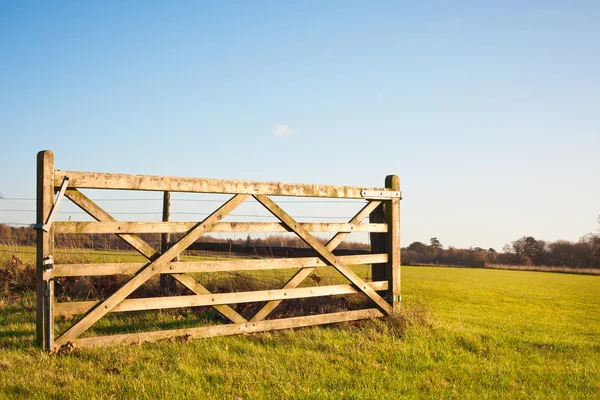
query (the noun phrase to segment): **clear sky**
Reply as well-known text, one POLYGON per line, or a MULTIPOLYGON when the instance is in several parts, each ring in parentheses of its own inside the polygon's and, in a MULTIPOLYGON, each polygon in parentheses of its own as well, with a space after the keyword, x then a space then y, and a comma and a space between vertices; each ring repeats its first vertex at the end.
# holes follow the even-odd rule
MULTIPOLYGON (((369 186, 381 186, 387 173, 401 176, 403 246, 437 236, 443 245, 499 247, 526 234, 544 240, 575 239, 597 229, 600 196, 600 1, 418 1, 412 2, 338 1, 212 1, 5 1, 0 2, 0 192, 7 198, 35 196, 35 152, 52 148, 58 169, 369 186)), ((34 213, 0 211, 0 222, 33 222, 34 213)), ((34 208, 34 201, 0 200, 0 210, 34 208)), ((324 212, 318 205, 310 205, 313 209, 293 209, 297 212, 324 212)), ((330 214, 352 214, 335 208, 330 214)), ((133 205, 123 204, 119 210, 129 211, 133 205)))

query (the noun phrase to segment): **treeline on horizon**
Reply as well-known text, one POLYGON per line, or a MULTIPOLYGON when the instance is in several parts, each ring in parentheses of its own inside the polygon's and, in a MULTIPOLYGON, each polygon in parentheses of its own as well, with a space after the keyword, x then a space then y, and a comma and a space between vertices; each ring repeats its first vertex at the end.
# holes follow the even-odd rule
MULTIPOLYGON (((406 265, 446 265, 472 267, 485 267, 495 265, 536 266, 584 269, 600 269, 600 234, 589 233, 583 236, 576 242, 561 240, 549 242, 529 236, 524 236, 506 245, 499 251, 477 247, 465 249, 450 247, 445 248, 436 237, 431 238, 429 244, 414 242, 402 249, 402 263, 406 265)), ((56 235, 55 246, 59 248, 83 248, 101 250, 131 250, 130 246, 114 234, 76 234, 74 235, 56 235)), ((241 245, 268 247, 288 247, 305 248, 308 246, 299 238, 292 235, 271 235, 265 238, 247 236, 234 239, 205 235, 200 241, 210 243, 228 243, 241 245)), ((35 245, 36 233, 32 226, 16 227, 0 223, 0 244, 35 245)), ((342 249, 369 250, 369 243, 345 241, 338 247, 342 249)), ((158 248, 160 241, 160 234, 139 234, 141 238, 158 248)), ((172 241, 176 241, 182 234, 172 236, 172 241)), ((320 242, 327 242, 326 238, 320 238, 320 242)))
POLYGON ((589 234, 582 236, 577 242, 562 240, 551 242, 536 239, 530 236, 524 236, 504 246, 500 253, 493 248, 485 249, 478 247, 466 249, 461 249, 450 246, 445 250, 437 238, 432 238, 429 245, 419 242, 413 242, 407 247, 402 249, 402 263, 412 265, 429 265, 433 264, 478 267, 497 265, 532 266, 581 269, 600 269, 600 234, 589 234))

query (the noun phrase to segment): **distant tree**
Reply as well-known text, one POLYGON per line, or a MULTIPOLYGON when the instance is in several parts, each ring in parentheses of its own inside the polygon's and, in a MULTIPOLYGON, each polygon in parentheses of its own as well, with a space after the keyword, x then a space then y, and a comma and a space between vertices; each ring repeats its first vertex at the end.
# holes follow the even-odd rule
POLYGON ((591 234, 584 235, 580 240, 578 244, 580 249, 581 254, 583 257, 583 267, 594 268, 600 268, 600 234, 593 234, 589 233, 591 234))
POLYGON ((487 252, 487 262, 493 264, 497 262, 498 258, 498 254, 495 249, 491 248, 489 248, 487 252))
POLYGON ((430 239, 430 247, 438 249, 441 249, 442 247, 441 243, 440 242, 437 238, 438 237, 434 237, 430 239))
POLYGON ((538 240, 530 236, 525 236, 512 242, 511 244, 504 247, 504 251, 512 257, 512 263, 524 265, 544 265, 546 262, 547 250, 546 241, 538 240))
POLYGON ((428 246, 423 243, 419 242, 414 242, 410 244, 407 249, 411 251, 414 251, 418 253, 425 253, 427 252, 427 248, 428 246))
POLYGON ((568 241, 563 240, 559 240, 548 245, 549 257, 551 265, 560 266, 578 266, 579 264, 577 253, 576 244, 568 241))

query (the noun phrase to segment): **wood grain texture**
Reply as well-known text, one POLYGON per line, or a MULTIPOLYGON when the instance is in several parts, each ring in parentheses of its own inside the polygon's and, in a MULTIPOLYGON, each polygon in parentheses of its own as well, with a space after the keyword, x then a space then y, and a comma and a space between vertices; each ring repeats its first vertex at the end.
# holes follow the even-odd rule
MULTIPOLYGON (((328 265, 320 257, 307 257, 303 258, 265 259, 234 259, 215 261, 208 260, 202 261, 169 262, 169 273, 229 272, 240 271, 248 271, 282 269, 290 269, 323 267, 328 265)), ((95 276, 126 274, 132 275, 140 271, 147 263, 105 263, 101 264, 55 264, 54 273, 56 277, 95 276)), ((380 254, 370 254, 347 256, 337 256, 341 261, 348 265, 380 264, 388 262, 388 254, 382 253, 380 254)))
MULTIPOLYGON (((386 247, 389 257, 385 268, 386 272, 386 276, 389 283, 389 299, 395 312, 399 311, 400 307, 401 291, 401 256, 400 233, 400 199, 395 198, 385 202, 385 216, 386 222, 389 227, 389 231, 386 235, 386 247)), ((390 175, 386 177, 386 188, 398 191, 400 190, 400 184, 399 177, 395 175, 390 175)))
MULTIPOLYGON (((222 305, 277 300, 295 299, 359 293, 354 286, 347 284, 307 287, 288 289, 276 289, 244 292, 222 293, 211 293, 203 287, 197 291, 205 291, 205 295, 191 295, 145 298, 125 299, 110 311, 113 312, 121 312, 189 307, 212 306, 218 307, 222 305)), ((58 303, 55 306, 55 315, 73 315, 85 313, 102 302, 94 301, 58 303)), ((375 290, 386 290, 388 286, 388 281, 366 283, 375 290)), ((235 318, 240 317, 244 321, 243 317, 236 313, 235 318)), ((193 279, 189 276, 184 279, 193 279)))
MULTIPOLYGON (((52 345, 54 328, 52 315, 48 311, 51 306, 46 297, 46 291, 49 290, 52 294, 53 279, 53 272, 44 267, 44 257, 53 257, 54 245, 54 226, 51 226, 48 233, 41 229, 37 229, 36 234, 36 342, 39 346, 47 349, 52 345)), ((54 154, 49 150, 41 151, 37 154, 36 223, 40 226, 46 222, 54 203, 54 154)))
POLYGON ((312 184, 295 184, 276 182, 266 182, 231 180, 140 175, 70 171, 56 170, 55 175, 55 186, 59 186, 65 175, 70 177, 70 186, 75 188, 102 189, 118 189, 156 191, 217 193, 230 194, 261 194, 279 196, 322 197, 333 198, 347 198, 362 199, 361 190, 387 191, 383 188, 369 188, 312 184))
POLYGON ((384 316, 379 309, 368 309, 290 318, 236 324, 218 325, 184 329, 127 334, 85 338, 76 339, 73 343, 75 347, 86 347, 113 344, 128 344, 148 342, 153 342, 174 337, 180 337, 184 340, 196 338, 204 338, 227 335, 246 334, 272 330, 288 329, 366 319, 375 318, 384 316))
MULTIPOLYGON (((66 234, 88 234, 111 233, 119 234, 130 233, 183 233, 188 231, 198 222, 116 222, 55 222, 55 233, 66 234)), ((303 228, 310 232, 388 232, 386 223, 371 224, 317 223, 299 223, 303 228)), ((283 223, 243 222, 221 222, 215 226, 212 232, 240 232, 244 233, 261 232, 291 232, 283 223)))

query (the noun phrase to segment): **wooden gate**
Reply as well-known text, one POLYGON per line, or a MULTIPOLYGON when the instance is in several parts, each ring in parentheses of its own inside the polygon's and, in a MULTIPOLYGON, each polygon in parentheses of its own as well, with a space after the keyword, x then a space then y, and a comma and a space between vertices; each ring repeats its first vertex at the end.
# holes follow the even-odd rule
POLYGON ((361 188, 357 187, 151 176, 54 170, 54 157, 51 151, 40 151, 37 161, 37 236, 36 338, 39 345, 50 350, 69 344, 79 347, 115 343, 131 343, 157 340, 176 336, 205 337, 300 327, 377 317, 392 313, 400 306, 400 189, 398 176, 387 176, 384 188, 361 188), (171 192, 232 194, 231 198, 200 222, 119 222, 78 189, 110 189, 164 192, 166 213, 171 192), (316 252, 316 257, 261 259, 235 259, 220 261, 178 261, 178 256, 207 232, 293 232, 316 252), (198 306, 212 306, 230 323, 184 329, 91 337, 79 337, 90 327, 108 313, 115 312, 198 306), (73 234, 114 233, 147 259, 144 263, 75 264, 55 264, 53 258, 55 234, 73 234), (268 196, 290 196, 368 200, 365 206, 347 223, 299 223, 268 196), (266 269, 298 269, 281 289, 226 293, 211 293, 189 273, 225 271, 254 271, 266 269), (277 319, 266 319, 282 300, 362 292, 375 307, 365 309, 277 319), (54 302, 54 280, 59 277, 111 275, 128 273, 132 278, 113 293, 100 301, 54 302), (131 293, 157 274, 169 276, 194 293, 190 295, 143 298, 127 298, 131 293), (253 222, 220 222, 249 197, 253 197, 281 222, 275 223, 253 222), (371 250, 369 254, 335 256, 333 251, 351 232, 371 232, 371 250), (350 284, 304 287, 297 287, 318 267, 333 266, 350 284), (64 196, 98 222, 54 222, 54 216, 64 196), (180 239, 159 251, 140 238, 139 233, 185 233, 180 239), (55 338, 54 318, 59 315, 82 315, 75 323, 55 338), (249 302, 267 302, 264 306, 251 317, 241 315, 230 305, 249 302), (366 282, 348 267, 355 264, 372 264, 372 282, 366 282), (311 232, 337 232, 327 243, 323 245, 311 232), (369 223, 361 223, 369 217, 369 223))

